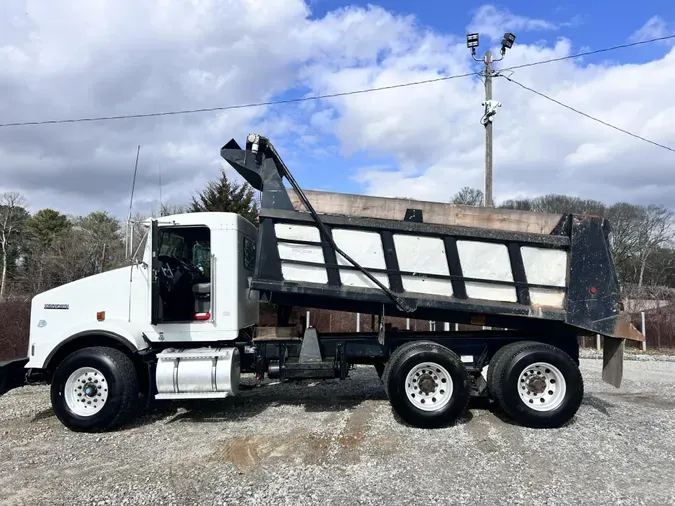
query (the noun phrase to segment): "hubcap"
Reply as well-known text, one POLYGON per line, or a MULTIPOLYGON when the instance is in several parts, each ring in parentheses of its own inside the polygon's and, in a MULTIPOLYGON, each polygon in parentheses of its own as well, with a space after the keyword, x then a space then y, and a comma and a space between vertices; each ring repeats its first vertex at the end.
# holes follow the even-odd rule
POLYGON ((453 384, 451 376, 446 369, 438 364, 431 362, 424 362, 413 367, 406 377, 405 390, 408 400, 417 408, 424 411, 434 411, 442 409, 450 401, 453 391, 453 384))
POLYGON ((537 362, 526 367, 519 376, 518 381, 518 390, 521 401, 530 408, 536 411, 544 412, 551 411, 559 407, 565 397, 566 389, 566 382, 564 377, 558 368, 548 363, 542 362, 537 362))
POLYGON ((75 414, 81 416, 91 416, 97 413, 102 409, 106 402, 108 397, 108 384, 103 374, 97 369, 90 367, 83 367, 74 371, 67 379, 64 391, 64 396, 67 407, 75 414))

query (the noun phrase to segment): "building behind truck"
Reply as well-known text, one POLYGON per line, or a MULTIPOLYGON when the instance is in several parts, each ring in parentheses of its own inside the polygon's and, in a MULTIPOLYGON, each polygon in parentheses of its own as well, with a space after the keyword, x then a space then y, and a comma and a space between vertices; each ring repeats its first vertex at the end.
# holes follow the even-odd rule
POLYGON ((233 213, 189 213, 149 220, 144 258, 131 266, 88 277, 39 294, 32 299, 28 358, 0 366, 0 394, 27 381, 49 381, 54 412, 63 424, 74 431, 106 431, 128 422, 149 400, 213 399, 238 395, 241 373, 284 380, 347 378, 352 364, 370 364, 376 369, 395 413, 412 426, 433 428, 450 424, 465 412, 470 396, 488 396, 517 423, 532 427, 559 427, 575 416, 583 396, 583 380, 579 369, 578 334, 592 332, 605 336, 603 380, 620 387, 624 339, 644 340, 622 310, 620 290, 609 247, 610 224, 596 216, 556 215, 319 192, 304 193, 268 138, 250 134, 243 149, 233 139, 221 149, 221 156, 262 194, 259 227, 233 213), (309 326, 300 340, 257 335, 260 301, 277 304, 279 326, 286 326, 292 307, 310 307, 377 315, 380 326, 373 332, 320 334, 309 326), (387 315, 509 329, 453 332, 389 329, 383 324, 387 315))

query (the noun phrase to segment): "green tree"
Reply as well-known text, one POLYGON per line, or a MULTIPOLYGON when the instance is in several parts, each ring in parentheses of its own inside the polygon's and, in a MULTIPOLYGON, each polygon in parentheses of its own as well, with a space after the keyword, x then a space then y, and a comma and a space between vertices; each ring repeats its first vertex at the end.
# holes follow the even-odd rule
POLYGON ((62 240, 70 233, 72 226, 67 216, 52 209, 42 209, 25 221, 24 248, 20 270, 22 283, 22 288, 30 293, 37 293, 56 286, 54 279, 55 271, 52 267, 53 259, 53 245, 62 240))
POLYGON ((229 180, 224 169, 221 169, 221 175, 219 179, 208 183, 206 188, 196 197, 193 198, 192 202, 188 207, 187 212, 229 212, 239 214, 256 225, 258 221, 258 209, 253 188, 247 183, 238 184, 229 180))
POLYGON ((73 220, 76 242, 80 242, 82 246, 80 248, 82 256, 80 264, 85 271, 89 275, 119 267, 124 263, 124 242, 123 233, 118 219, 103 211, 95 211, 83 217, 78 217, 73 220))
POLYGON ((38 245, 43 248, 49 247, 55 239, 68 232, 71 228, 71 223, 67 216, 55 210, 47 208, 39 211, 29 218, 26 222, 26 230, 29 236, 29 240, 37 242, 38 245))
MULTIPOLYGON (((70 225, 62 229, 60 233, 51 235, 51 240, 41 244, 36 240, 32 241, 24 268, 24 287, 31 293, 38 293, 51 288, 108 270, 123 266, 125 253, 123 233, 120 227, 120 222, 114 217, 105 212, 96 211, 84 216, 73 217, 69 221, 70 225)), ((63 225, 64 221, 60 218, 52 220, 52 224, 63 225)))

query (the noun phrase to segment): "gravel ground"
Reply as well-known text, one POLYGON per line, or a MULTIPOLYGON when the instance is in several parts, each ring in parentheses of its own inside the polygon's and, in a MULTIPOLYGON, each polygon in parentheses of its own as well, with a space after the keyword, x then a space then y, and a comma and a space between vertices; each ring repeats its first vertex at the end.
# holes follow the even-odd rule
POLYGON ((360 367, 345 381, 293 384, 270 383, 227 400, 190 406, 165 403, 144 414, 133 426, 108 434, 76 434, 64 428, 50 410, 47 386, 32 386, 15 390, 0 399, 0 505, 173 504, 318 504, 325 505, 374 504, 594 504, 675 504, 675 363, 626 361, 623 387, 618 390, 600 381, 601 361, 584 359, 582 363, 587 395, 576 419, 564 429, 535 430, 514 426, 484 405, 472 405, 465 419, 453 427, 431 431, 410 428, 395 419, 372 367, 360 367))
MULTIPOLYGON (((651 352, 647 353, 630 349, 625 349, 624 354, 624 360, 635 361, 652 361, 675 362, 675 354, 672 353, 666 354, 655 352, 651 352)), ((602 350, 588 349, 580 349, 580 358, 603 359, 603 354, 602 350)))

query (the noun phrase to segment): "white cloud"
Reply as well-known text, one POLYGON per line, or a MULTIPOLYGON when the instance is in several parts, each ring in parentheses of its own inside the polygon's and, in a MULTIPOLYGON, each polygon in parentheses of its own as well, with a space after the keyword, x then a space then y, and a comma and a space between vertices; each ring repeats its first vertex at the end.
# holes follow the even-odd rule
MULTIPOLYGON (((494 157, 494 193, 498 200, 525 195, 559 192, 607 200, 652 201, 674 205, 673 154, 596 123, 502 79, 494 81, 494 98, 504 103, 495 120, 494 157), (650 192, 640 191, 649 186, 650 192)), ((400 171, 363 169, 356 177, 369 193, 387 196, 410 195, 423 199, 446 200, 464 184, 483 188, 484 132, 479 120, 482 114, 483 84, 476 79, 462 79, 422 86, 343 98, 334 100, 334 109, 340 113, 335 121, 335 130, 345 154, 360 150, 394 157, 400 164, 400 171)), ((570 60, 518 70, 512 77, 523 84, 612 124, 667 145, 675 146, 675 131, 661 127, 668 119, 663 103, 675 83, 675 50, 660 59, 643 64, 613 64, 585 65, 581 60, 570 60)), ((319 91, 330 93, 341 90, 427 79, 442 74, 465 73, 473 68, 463 43, 452 43, 448 37, 436 34, 418 34, 418 40, 412 39, 404 57, 389 58, 376 65, 328 72, 318 71, 314 82, 319 91), (422 66, 426 62, 433 62, 428 69, 422 66)), ((515 45, 501 66, 514 66, 572 54, 570 40, 559 39, 552 45, 515 45)))
MULTIPOLYGON (((672 27, 669 27, 665 20, 661 17, 657 15, 652 17, 640 28, 629 37, 629 41, 633 42, 665 37, 674 33, 675 31, 672 27)), ((664 42, 673 44, 669 40, 664 42)))
MULTIPOLYGON (((308 10, 303 1, 265 2, 258 0, 205 1, 157 0, 142 2, 128 0, 81 2, 74 0, 55 3, 48 1, 25 2, 12 1, 2 7, 8 15, 0 18, 0 88, 3 98, 0 104, 0 117, 8 121, 116 115, 214 106, 258 101, 289 88, 295 81, 296 65, 309 55, 303 35, 288 30, 288 25, 306 29, 308 10)), ((129 196, 136 144, 142 145, 137 192, 139 201, 158 194, 157 166, 163 166, 166 198, 185 196, 186 182, 216 177, 220 161, 218 148, 233 135, 242 136, 245 128, 266 112, 266 107, 202 115, 175 116, 155 119, 0 129, 0 157, 3 176, 0 189, 18 189, 27 195, 34 209, 47 205, 74 212, 83 212, 104 204, 116 212, 129 196)))
MULTIPOLYGON (((339 9, 318 20, 310 20, 308 6, 301 0, 274 2, 259 0, 146 0, 97 0, 84 4, 77 0, 24 2, 7 0, 0 21, 0 117, 7 122, 64 118, 119 115, 265 101, 297 85, 304 77, 303 67, 341 68, 369 64, 386 54, 404 56, 396 41, 410 30, 413 18, 396 16, 379 7, 339 9)), ((164 199, 186 197, 186 187, 191 194, 199 189, 198 182, 217 176, 220 165, 219 147, 232 136, 241 138, 255 125, 274 137, 299 137, 298 145, 306 149, 315 143, 302 115, 312 111, 311 104, 297 107, 241 109, 216 113, 146 119, 0 129, 0 190, 19 190, 27 196, 33 208, 51 206, 71 212, 84 212, 103 205, 118 213, 128 199, 136 145, 142 144, 136 193, 139 202, 150 201, 158 194, 158 165, 164 169, 164 199)), ((331 150, 322 147, 325 157, 331 150)))
POLYGON ((476 10, 472 21, 468 27, 469 33, 478 33, 481 35, 486 35, 494 41, 501 41, 504 33, 508 31, 518 32, 556 30, 558 26, 551 22, 545 20, 516 15, 507 10, 500 9, 492 5, 483 5, 476 10))
MULTIPOLYGON (((47 0, 28 3, 8 0, 0 21, 0 119, 10 121, 127 114, 264 101, 300 85, 293 95, 341 92, 477 71, 465 47, 464 34, 437 33, 419 27, 413 16, 397 16, 379 7, 339 9, 315 20, 303 0, 272 2, 260 0, 173 0, 59 1, 58 6, 47 0)), ((240 138, 253 129, 273 138, 289 166, 298 172, 309 171, 309 162, 359 154, 387 159, 342 175, 329 171, 322 186, 333 187, 350 178, 362 184, 364 191, 375 194, 446 200, 463 185, 482 186, 484 133, 481 125, 483 86, 479 80, 468 78, 301 104, 149 119, 0 129, 0 190, 19 190, 29 198, 33 209, 49 206, 69 212, 86 212, 103 206, 122 216, 126 213, 136 147, 142 145, 136 193, 139 207, 157 205, 159 166, 163 167, 163 201, 188 199, 205 180, 216 176, 222 163, 218 149, 232 137, 240 138)), ((495 120, 494 183, 496 199, 553 192, 581 194, 611 201, 620 199, 674 203, 673 155, 592 122, 498 78, 494 84, 494 98, 504 103, 495 120)), ((675 145, 675 132, 668 127, 673 110, 664 107, 675 83, 675 52, 647 64, 585 66, 580 59, 519 70, 512 77, 569 105, 664 144, 675 145)), ((471 25, 498 39, 506 29, 553 31, 558 27, 546 21, 523 17, 487 5, 479 8, 471 25)), ((531 45, 516 43, 502 64, 517 65, 571 54, 572 41, 563 38, 531 45)))

